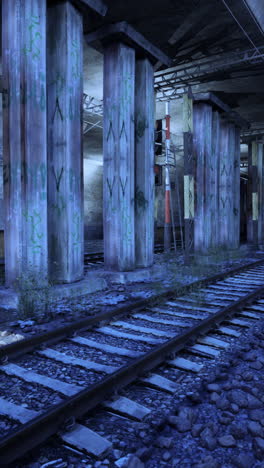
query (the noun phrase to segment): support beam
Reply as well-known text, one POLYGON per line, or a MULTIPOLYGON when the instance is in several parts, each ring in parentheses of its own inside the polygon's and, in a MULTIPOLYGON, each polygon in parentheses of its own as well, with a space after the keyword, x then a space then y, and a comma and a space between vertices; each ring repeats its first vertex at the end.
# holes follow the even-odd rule
POLYGON ((134 150, 135 126, 134 122, 135 102, 134 94, 135 84, 135 50, 119 42, 109 44, 105 49, 104 54, 104 134, 103 138, 104 152, 104 247, 105 267, 119 271, 133 270, 135 266, 135 252, 134 201, 135 197, 134 150))
POLYGON ((82 100, 83 92, 82 73, 83 41, 82 19, 81 15, 69 1, 64 1, 48 8, 47 34, 48 44, 47 56, 48 72, 48 199, 49 265, 50 278, 57 282, 73 282, 82 278, 83 274, 83 164, 82 145, 82 100))
POLYGON ((154 73, 152 64, 146 59, 136 60, 135 113, 135 216, 135 241, 136 263, 136 267, 148 267, 152 265, 154 261, 154 73))
POLYGON ((25 277, 28 271, 36 275, 39 280, 47 275, 47 148, 46 135, 47 131, 46 96, 46 0, 36 0, 32 1, 22 0, 2 0, 2 29, 3 89, 3 97, 4 181, 5 215, 5 269, 7 286, 13 284, 20 275, 25 277))

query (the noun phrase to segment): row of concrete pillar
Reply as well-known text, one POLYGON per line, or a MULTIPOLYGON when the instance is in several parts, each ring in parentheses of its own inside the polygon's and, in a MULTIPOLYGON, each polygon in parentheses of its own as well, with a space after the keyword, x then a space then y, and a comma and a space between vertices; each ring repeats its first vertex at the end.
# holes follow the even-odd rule
POLYGON ((184 141, 185 151, 185 219, 186 251, 191 249, 195 252, 203 254, 220 249, 238 249, 240 238, 240 127, 234 123, 234 119, 229 120, 226 114, 220 111, 209 92, 205 97, 186 95, 184 105, 187 110, 185 114, 185 137, 184 141))
POLYGON ((248 214, 247 231, 247 240, 255 247, 264 248, 264 213, 263 209, 264 205, 264 189, 263 185, 264 177, 264 157, 263 144, 256 141, 251 141, 248 146, 248 186, 247 209, 248 214))
MULTIPOLYGON (((83 171, 82 138, 82 99, 83 91, 82 74, 83 24, 81 15, 69 1, 62 1, 47 8, 45 0, 3 0, 3 76, 4 100, 3 104, 4 136, 5 259, 7 284, 11 284, 27 270, 33 270, 37 274, 58 282, 71 282, 81 279, 83 275, 83 171)), ((154 83, 153 62, 161 57, 158 51, 136 32, 124 26, 130 41, 109 38, 104 47, 104 238, 105 266, 119 271, 149 266, 153 263, 154 223, 154 83)), ((119 29, 123 35, 124 24, 120 23, 119 29)))

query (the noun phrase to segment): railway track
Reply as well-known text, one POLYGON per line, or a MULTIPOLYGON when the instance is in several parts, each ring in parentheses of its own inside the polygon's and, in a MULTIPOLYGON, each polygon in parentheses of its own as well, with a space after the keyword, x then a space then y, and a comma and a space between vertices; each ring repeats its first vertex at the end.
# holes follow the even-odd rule
MULTIPOLYGON (((99 265, 104 263, 104 254, 101 250, 97 252, 85 252, 84 257, 84 266, 86 270, 90 267, 95 265, 99 265)), ((154 248, 154 253, 160 253, 164 251, 164 246, 161 244, 156 244, 154 248)), ((0 262, 0 281, 3 282, 4 280, 4 263, 3 260, 1 264, 0 262)), ((174 248, 172 244, 171 249, 172 251, 174 248)), ((178 248, 180 249, 179 245, 178 248)))
POLYGON ((238 338, 242 330, 249 327, 264 316, 264 260, 184 286, 177 294, 172 291, 116 309, 53 331, 0 348, 1 367, 0 426, 1 433, 0 446, 0 466, 6 466, 56 433, 60 433, 60 438, 71 446, 85 449, 97 457, 110 448, 110 443, 84 425, 75 422, 99 404, 103 404, 113 412, 134 418, 146 416, 151 410, 122 396, 112 401, 108 401, 112 394, 141 378, 141 384, 171 393, 175 391, 175 382, 162 375, 161 366, 192 372, 199 372, 201 365, 196 362, 194 356, 211 359, 232 345, 233 340, 238 338), (30 405, 21 404, 21 392, 17 392, 17 381, 30 385, 30 405))
MULTIPOLYGON (((84 255, 84 262, 85 266, 92 266, 95 264, 103 264, 104 262, 104 256, 103 252, 86 252, 84 255)), ((160 253, 164 252, 164 246, 161 244, 156 244, 154 248, 154 253, 160 253)), ((171 250, 175 249, 172 243, 171 250)), ((178 249, 180 249, 180 246, 177 246, 178 249)))

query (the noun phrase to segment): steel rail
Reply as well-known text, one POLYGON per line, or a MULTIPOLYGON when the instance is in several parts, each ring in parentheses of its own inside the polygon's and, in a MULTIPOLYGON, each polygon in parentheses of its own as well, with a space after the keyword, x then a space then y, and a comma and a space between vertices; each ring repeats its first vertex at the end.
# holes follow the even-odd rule
POLYGON ((161 293, 156 294, 150 297, 135 301, 130 304, 126 304, 111 310, 102 312, 94 316, 83 319, 53 330, 0 347, 0 359, 3 363, 11 359, 16 359, 29 352, 31 352, 37 347, 43 345, 49 345, 54 344, 68 337, 77 332, 87 330, 91 327, 102 322, 143 307, 151 305, 158 301, 165 300, 169 297, 179 297, 197 288, 197 289, 228 277, 240 272, 254 267, 263 264, 264 260, 262 259, 235 268, 228 271, 219 273, 203 279, 200 279, 196 281, 180 287, 175 290, 166 289, 161 293))
POLYGON ((199 336, 214 328, 219 324, 235 314, 241 309, 258 298, 264 296, 264 285, 202 321, 197 325, 190 328, 185 332, 156 347, 152 350, 137 359, 130 364, 124 366, 120 369, 100 382, 80 392, 54 407, 43 414, 33 419, 9 435, 0 440, 0 460, 1 466, 5 466, 46 440, 51 436, 63 430, 67 427, 67 421, 78 418, 94 408, 111 395, 114 391, 118 391, 138 378, 164 362, 164 360, 172 354, 182 350, 186 345, 190 345, 199 336))

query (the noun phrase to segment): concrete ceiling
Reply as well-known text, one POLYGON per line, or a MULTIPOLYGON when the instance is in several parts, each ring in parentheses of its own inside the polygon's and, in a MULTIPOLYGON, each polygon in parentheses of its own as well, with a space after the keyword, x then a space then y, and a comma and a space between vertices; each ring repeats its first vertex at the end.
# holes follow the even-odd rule
MULTIPOLYGON (((227 52, 242 51, 253 48, 251 40, 256 47, 264 46, 264 37, 242 0, 225 0, 225 5, 223 0, 165 0, 161 1, 155 0, 104 0, 108 7, 107 15, 103 18, 85 15, 84 22, 84 32, 88 33, 105 24, 121 21, 127 21, 146 37, 150 41, 173 59, 175 64, 191 64, 193 60, 201 59, 205 57, 218 57, 227 52), (227 5, 232 12, 228 11, 227 5)), ((240 77, 238 68, 235 75, 219 72, 214 81, 192 87, 194 92, 205 91, 209 90, 218 93, 220 97, 252 124, 264 124, 264 58, 262 63, 248 66, 241 64, 240 71, 245 76, 240 77)), ((102 55, 85 44, 84 49, 84 84, 85 92, 102 100, 103 60, 102 55)), ((162 69, 161 65, 157 62, 156 69, 162 69)))

